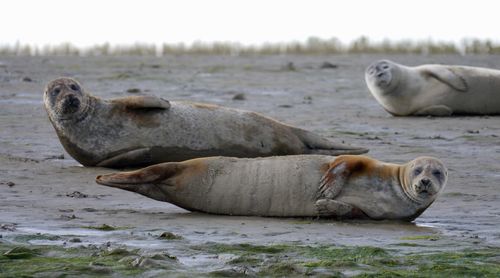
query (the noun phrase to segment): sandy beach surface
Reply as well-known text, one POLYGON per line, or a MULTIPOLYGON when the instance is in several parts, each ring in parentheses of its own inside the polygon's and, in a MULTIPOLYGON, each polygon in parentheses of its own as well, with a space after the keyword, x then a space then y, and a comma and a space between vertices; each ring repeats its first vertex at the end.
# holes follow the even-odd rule
MULTIPOLYGON (((430 117, 394 117, 385 112, 370 94, 364 82, 364 69, 375 60, 385 58, 407 65, 438 63, 500 68, 500 56, 414 56, 410 55, 266 56, 233 57, 188 55, 160 57, 0 57, 0 251, 5 252, 13 246, 23 246, 31 250, 41 248, 34 257, 58 258, 46 252, 49 245, 61 254, 76 250, 86 254, 89 249, 96 260, 84 261, 85 269, 38 270, 37 274, 86 273, 90 275, 132 276, 191 275, 355 275, 385 271, 420 271, 418 267, 398 264, 412 256, 451 252, 494 252, 478 261, 492 268, 483 270, 483 274, 500 274, 500 116, 434 118, 430 117), (42 93, 47 82, 60 76, 76 77, 89 92, 104 98, 151 94, 171 100, 185 100, 210 103, 236 108, 256 111, 290 124, 310 130, 337 141, 370 148, 369 155, 382 161, 404 163, 418 156, 428 155, 440 158, 449 167, 449 182, 443 193, 428 210, 412 223, 381 221, 338 221, 221 216, 189 212, 170 204, 156 201, 133 193, 100 186, 94 182, 95 176, 115 171, 107 168, 84 168, 65 152, 48 119, 42 103, 42 93), (394 265, 356 260, 354 264, 328 265, 323 255, 314 255, 311 250, 347 250, 364 253, 368 247, 376 256, 393 259, 394 265), (115 261, 98 263, 110 252, 115 261)), ((14 275, 12 258, 4 254, 0 259, 0 271, 14 275)))

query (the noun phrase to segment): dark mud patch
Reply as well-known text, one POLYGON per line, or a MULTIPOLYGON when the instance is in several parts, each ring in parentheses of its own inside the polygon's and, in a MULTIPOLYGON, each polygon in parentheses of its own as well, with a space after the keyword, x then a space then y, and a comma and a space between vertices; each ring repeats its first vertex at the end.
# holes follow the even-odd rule
POLYGON ((9 187, 11 187, 15 186, 15 183, 11 181, 7 181, 3 182, 5 181, 0 181, 0 185, 5 185, 9 187))
POLYGON ((117 227, 106 224, 103 224, 99 226, 85 226, 81 228, 83 228, 96 230, 103 231, 109 231, 122 230, 130 228, 128 227, 117 227))
POLYGON ((168 240, 179 240, 183 239, 183 237, 179 235, 169 232, 162 232, 158 237, 159 239, 168 240))
POLYGON ((9 155, 0 155, 1 156, 5 157, 7 160, 15 162, 28 163, 39 163, 40 161, 41 160, 25 157, 21 157, 9 155))

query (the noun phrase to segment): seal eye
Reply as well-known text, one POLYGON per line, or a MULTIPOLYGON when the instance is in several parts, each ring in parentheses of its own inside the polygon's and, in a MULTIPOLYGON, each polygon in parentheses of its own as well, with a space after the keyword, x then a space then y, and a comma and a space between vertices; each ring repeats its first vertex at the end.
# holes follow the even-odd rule
POLYGON ((60 88, 56 88, 52 91, 52 95, 54 95, 54 96, 60 93, 61 89, 60 91, 60 88))
POLYGON ((70 89, 74 91, 78 91, 79 90, 79 86, 75 84, 71 84, 70 87, 70 89))
POLYGON ((414 175, 416 176, 418 175, 422 172, 422 168, 418 167, 420 168, 416 168, 414 171, 414 175))
POLYGON ((432 173, 433 175, 439 178, 440 176, 441 178, 442 172, 438 170, 434 170, 432 173))

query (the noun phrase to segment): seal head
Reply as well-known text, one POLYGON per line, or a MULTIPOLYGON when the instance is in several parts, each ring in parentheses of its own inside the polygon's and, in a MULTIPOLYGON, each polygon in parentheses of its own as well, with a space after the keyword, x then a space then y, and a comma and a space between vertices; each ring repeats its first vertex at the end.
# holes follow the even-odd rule
POLYGON ((446 184, 448 175, 447 169, 441 161, 432 157, 418 157, 404 166, 402 171, 404 175, 401 179, 402 187, 405 194, 413 201, 421 205, 426 207, 432 203, 436 199, 438 195, 444 188, 446 184))
POLYGON ((54 124, 63 121, 75 120, 80 121, 84 119, 88 114, 89 108, 90 108, 88 95, 84 92, 83 87, 75 80, 71 78, 63 77, 51 81, 46 87, 44 93, 44 103, 50 119, 54 124))
POLYGON ((368 66, 365 72, 365 79, 370 89, 378 92, 381 94, 389 94, 396 91, 399 84, 399 80, 401 75, 400 72, 399 67, 395 64, 387 60, 380 60, 368 66))

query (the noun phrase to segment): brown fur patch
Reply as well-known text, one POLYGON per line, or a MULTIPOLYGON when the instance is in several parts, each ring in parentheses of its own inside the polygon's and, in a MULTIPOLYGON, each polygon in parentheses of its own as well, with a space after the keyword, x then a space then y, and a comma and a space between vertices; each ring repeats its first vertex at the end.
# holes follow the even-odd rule
POLYGON ((321 165, 320 168, 320 173, 324 173, 330 169, 330 163, 325 163, 321 165))
MULTIPOLYGON (((385 164, 366 156, 358 155, 340 155, 333 161, 328 164, 328 168, 323 176, 320 188, 320 194, 323 196, 329 192, 335 196, 340 193, 342 185, 348 182, 349 179, 356 178, 362 176, 377 176, 384 180, 391 179, 395 177, 398 178, 399 168, 397 165, 385 164), (335 168, 340 167, 345 167, 340 173, 335 173, 335 168)), ((322 170, 325 165, 322 165, 322 170)))
POLYGON ((347 179, 351 177, 355 177, 363 174, 373 168, 373 163, 372 159, 364 156, 348 155, 341 155, 329 164, 329 168, 325 174, 325 184, 332 184, 338 177, 334 174, 332 170, 342 164, 345 164, 345 169, 340 173, 343 177, 343 178, 347 179))
POLYGON ((185 168, 185 166, 175 162, 171 162, 167 163, 164 163, 151 166, 139 170, 128 172, 121 173, 114 175, 118 179, 128 180, 131 183, 159 183, 177 175, 185 168))
POLYGON ((364 175, 368 176, 372 176, 376 175, 383 179, 393 178, 398 173, 397 169, 398 165, 386 164, 366 156, 358 155, 342 155, 330 164, 331 168, 344 162, 346 163, 346 171, 349 172, 349 177, 353 178, 364 175))
POLYGON ((193 179, 199 179, 200 176, 204 176, 207 172, 208 168, 207 162, 207 158, 198 158, 179 163, 178 164, 182 165, 182 173, 175 176, 172 182, 172 184, 176 186, 176 190, 180 190, 188 184, 190 184, 193 179))

